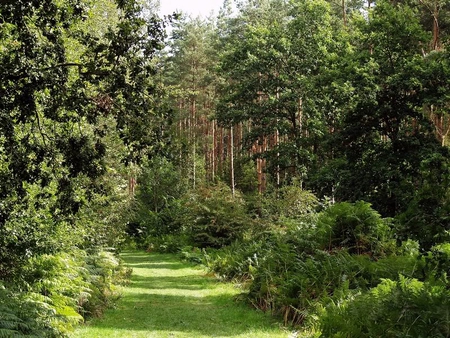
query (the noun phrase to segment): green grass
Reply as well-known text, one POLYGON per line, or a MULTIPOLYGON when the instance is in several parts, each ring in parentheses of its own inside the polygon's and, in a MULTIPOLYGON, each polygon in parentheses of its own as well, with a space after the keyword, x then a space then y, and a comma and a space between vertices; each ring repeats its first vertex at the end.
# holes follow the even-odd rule
POLYGON ((197 338, 208 337, 255 337, 287 338, 291 334, 277 322, 267 315, 257 311, 244 304, 235 301, 235 297, 240 291, 231 284, 219 283, 213 278, 206 276, 204 270, 199 267, 180 262, 174 255, 149 254, 137 252, 130 252, 122 255, 127 265, 134 269, 130 285, 124 288, 122 297, 115 308, 107 310, 102 318, 96 319, 87 324, 80 327, 72 336, 81 338, 128 337, 156 337, 160 338, 169 337, 193 337, 197 338))

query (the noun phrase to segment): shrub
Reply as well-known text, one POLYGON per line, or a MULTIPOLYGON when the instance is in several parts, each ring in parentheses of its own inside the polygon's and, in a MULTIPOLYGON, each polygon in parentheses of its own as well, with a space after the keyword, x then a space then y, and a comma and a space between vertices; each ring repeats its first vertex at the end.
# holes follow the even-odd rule
POLYGON ((408 203, 408 207, 405 212, 396 217, 400 222, 399 233, 404 237, 412 238, 418 241, 424 251, 428 251, 438 243, 444 243, 450 241, 450 167, 448 159, 449 153, 449 149, 443 146, 440 153, 435 152, 421 163, 420 170, 423 181, 412 200, 408 203))
POLYGON ((285 186, 278 189, 272 189, 262 195, 247 195, 246 198, 248 202, 249 212, 259 218, 268 220, 275 223, 281 222, 285 219, 293 219, 298 220, 315 213, 320 204, 316 196, 312 193, 301 188, 301 186, 295 184, 285 186))
POLYGON ((367 272, 371 260, 367 257, 355 257, 343 251, 333 254, 323 251, 316 251, 314 255, 298 255, 287 247, 278 249, 272 257, 266 260, 264 266, 260 266, 255 275, 249 290, 249 298, 252 303, 264 310, 269 310, 273 313, 282 315, 286 324, 300 324, 307 318, 313 304, 317 302, 322 302, 346 293, 350 290, 363 289, 368 288, 367 272))
POLYGON ((81 305, 82 307, 81 312, 84 317, 97 317, 101 315, 105 309, 113 305, 120 296, 119 290, 117 286, 127 282, 132 270, 123 266, 121 260, 115 256, 113 252, 101 251, 85 256, 85 264, 84 266, 86 274, 84 276, 85 280, 89 283, 89 294, 83 299, 81 305))
MULTIPOLYGON (((387 278, 397 279, 400 273, 411 278, 421 278, 426 261, 420 258, 417 243, 408 240, 399 248, 395 248, 395 243, 390 236, 390 228, 368 204, 354 205, 348 204, 327 212, 326 216, 331 226, 317 225, 317 216, 313 214, 299 218, 281 218, 271 230, 234 243, 219 250, 206 253, 206 260, 209 268, 223 279, 242 281, 248 288, 246 299, 257 308, 282 316, 286 324, 299 324, 312 319, 317 304, 325 305, 330 302, 336 302, 346 295, 365 292, 387 278), (330 248, 325 246, 321 232, 325 227, 331 235, 331 227, 340 222, 338 230, 342 230, 346 224, 346 218, 359 217, 370 221, 361 224, 368 226, 367 236, 373 240, 381 238, 383 243, 374 243, 365 247, 363 255, 350 248, 337 246, 330 248), (379 251, 368 252, 369 248, 379 251)), ((338 238, 342 238, 345 231, 337 232, 338 238)), ((353 230, 351 222, 348 226, 349 231, 353 230)), ((364 233, 364 226, 360 226, 362 230, 358 233, 364 233)))
POLYGON ((80 321, 81 317, 77 314, 71 320, 70 316, 64 316, 58 315, 54 306, 48 298, 35 293, 18 292, 14 292, 0 285, 0 337, 63 337, 67 332, 66 325, 75 323, 80 321))
POLYGON ((448 288, 400 276, 399 280, 395 281, 388 279, 382 281, 379 285, 368 292, 337 301, 322 309, 320 320, 321 337, 448 337, 450 333, 449 319, 450 315, 450 292, 448 288))
POLYGON ((213 248, 219 248, 229 244, 238 239, 242 239, 245 233, 251 229, 252 220, 246 214, 245 203, 241 195, 237 192, 233 195, 230 188, 222 183, 209 187, 201 187, 194 193, 186 196, 185 209, 185 213, 180 213, 178 221, 187 225, 189 234, 192 240, 192 245, 202 248, 210 247, 213 248))
POLYGON ((140 247, 145 249, 147 237, 153 238, 164 235, 171 235, 180 234, 184 229, 184 223, 178 222, 179 214, 182 214, 184 210, 181 199, 186 189, 186 182, 181 175, 180 171, 175 168, 174 164, 165 158, 158 156, 144 162, 142 167, 142 171, 139 176, 135 198, 133 202, 133 211, 128 226, 127 231, 130 236, 140 247))
POLYGON ((203 264, 204 262, 204 249, 202 250, 198 248, 190 246, 184 246, 180 251, 180 257, 182 260, 197 264, 203 264))
POLYGON ((39 337, 64 337, 80 322, 86 317, 99 315, 105 307, 110 306, 112 302, 118 295, 115 285, 127 278, 130 271, 123 268, 118 259, 110 252, 99 252, 88 255, 82 250, 73 250, 69 253, 61 253, 54 255, 43 255, 32 258, 24 268, 21 280, 13 285, 5 286, 0 285, 0 337, 32 336, 39 337))
POLYGON ((393 237, 392 227, 389 219, 383 219, 378 212, 372 209, 369 203, 360 201, 353 204, 348 202, 338 203, 328 208, 319 216, 318 225, 318 232, 320 239, 323 248, 329 250, 342 248, 346 248, 350 253, 361 254, 369 254, 373 256, 382 256, 394 252, 396 247, 393 237))
POLYGON ((271 233, 261 234, 257 240, 250 240, 236 241, 230 245, 218 250, 205 252, 205 261, 210 271, 214 272, 218 277, 224 280, 231 280, 241 282, 253 279, 255 273, 263 261, 267 258, 267 254, 271 252, 270 248, 276 240, 275 234, 271 233))

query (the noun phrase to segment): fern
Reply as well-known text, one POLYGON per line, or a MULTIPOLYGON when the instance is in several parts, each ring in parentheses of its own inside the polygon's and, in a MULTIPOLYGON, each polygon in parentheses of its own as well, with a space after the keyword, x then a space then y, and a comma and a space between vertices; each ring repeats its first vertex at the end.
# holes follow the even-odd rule
POLYGON ((412 337, 448 337, 450 333, 449 317, 450 313, 450 291, 444 287, 436 286, 426 282, 422 282, 415 279, 400 276, 397 281, 385 279, 376 287, 367 292, 355 297, 345 299, 339 305, 330 303, 320 319, 323 337, 412 337))
POLYGON ((4 328, 1 327, 2 324, 0 322, 0 338, 6 338, 17 337, 21 336, 18 331, 4 328))

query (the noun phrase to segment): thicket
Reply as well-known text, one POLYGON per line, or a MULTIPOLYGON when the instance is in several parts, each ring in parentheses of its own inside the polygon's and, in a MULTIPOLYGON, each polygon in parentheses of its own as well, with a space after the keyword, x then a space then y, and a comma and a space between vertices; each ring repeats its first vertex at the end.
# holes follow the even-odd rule
POLYGON ((267 311, 281 318, 286 325, 301 325, 306 335, 320 337, 371 337, 378 336, 445 337, 449 335, 448 279, 450 260, 447 244, 436 245, 428 251, 422 249, 417 241, 403 239, 397 235, 398 221, 383 217, 366 202, 350 202, 333 203, 318 200, 313 194, 295 186, 285 187, 277 195, 275 190, 260 197, 257 204, 253 195, 247 202, 239 193, 233 197, 231 190, 222 183, 214 186, 202 187, 183 196, 178 216, 185 227, 177 227, 177 231, 158 236, 153 233, 140 244, 148 250, 179 253, 182 258, 201 263, 223 280, 233 281, 244 289, 240 299, 263 311, 267 311))
POLYGON ((175 25, 170 43, 170 52, 162 56, 163 82, 169 92, 166 103, 172 110, 173 152, 145 163, 139 176, 133 216, 128 228, 137 244, 147 250, 181 253, 184 258, 202 262, 219 277, 240 283, 244 289, 242 298, 257 308, 281 317, 286 324, 301 325, 315 337, 449 337, 448 274, 450 152, 448 148, 450 75, 448 43, 448 1, 347 1, 303 0, 294 1, 260 0, 240 1, 234 12, 230 1, 225 1, 218 17, 210 21, 182 19, 175 25))
POLYGON ((100 315, 106 308, 111 306, 120 294, 118 286, 128 280, 131 271, 122 266, 119 260, 114 253, 103 251, 92 255, 80 250, 50 255, 44 255, 33 258, 23 267, 21 279, 14 284, 5 282, 0 285, 0 337, 7 337, 58 337, 67 336, 76 325, 91 317, 100 315))
POLYGON ((149 147, 155 139, 162 143, 161 132, 168 123, 150 123, 163 118, 166 110, 155 102, 154 63, 153 59, 164 38, 164 25, 161 20, 143 11, 140 1, 79 0, 37 1, 18 0, 0 2, 0 337, 65 337, 75 325, 90 317, 100 315, 118 296, 117 285, 123 282, 130 272, 121 265, 117 255, 125 239, 125 226, 129 200, 127 182, 132 173, 129 164, 163 148, 149 147))
POLYGON ((265 234, 216 251, 206 252, 205 259, 206 265, 220 277, 245 284, 247 290, 243 297, 256 307, 282 317, 286 324, 302 325, 318 336, 372 337, 401 335, 408 326, 414 327, 417 336, 427 336, 427 330, 435 329, 444 337, 447 320, 440 319, 442 315, 448 314, 448 308, 440 306, 440 302, 446 294, 447 279, 441 275, 436 279, 436 260, 443 254, 437 249, 425 257, 420 254, 418 242, 408 241, 398 246, 393 232, 392 220, 384 219, 366 203, 359 202, 354 204, 346 203, 336 204, 302 222, 291 220, 282 228, 274 228, 265 234), (417 292, 430 301, 427 306, 442 310, 429 318, 420 314, 419 300, 402 293, 414 292, 399 286, 416 280, 417 292), (440 328, 424 325, 421 329, 415 321, 420 317, 425 322, 433 318, 442 322, 440 328), (390 298, 398 297, 398 313, 386 311, 382 306, 388 307, 390 298), (384 293, 378 303, 372 298, 378 296, 377 290, 389 285, 396 285, 384 293), (379 312, 375 324, 367 325, 374 317, 369 314, 379 312), (359 332, 349 330, 351 324, 359 328, 359 332), (352 310, 360 312, 358 317, 351 315, 352 310), (365 307, 364 313, 355 304, 365 307), (431 295, 431 290, 437 293, 431 295), (396 322, 402 320, 402 325, 396 322))
POLYGON ((446 0, 369 1, 281 0, 239 1, 235 12, 227 0, 215 21, 180 19, 173 28, 169 52, 164 49, 165 25, 179 15, 160 19, 136 0, 57 0, 33 1, 19 0, 0 3, 0 336, 65 336, 70 328, 87 316, 97 315, 117 296, 113 285, 127 275, 114 254, 125 241, 150 251, 179 252, 186 258, 202 262, 223 279, 238 281, 246 289, 242 297, 258 308, 282 317, 284 322, 309 328, 312 336, 357 337, 388 336, 449 337, 449 321, 450 152, 448 148, 450 84, 448 40, 450 3, 446 0))

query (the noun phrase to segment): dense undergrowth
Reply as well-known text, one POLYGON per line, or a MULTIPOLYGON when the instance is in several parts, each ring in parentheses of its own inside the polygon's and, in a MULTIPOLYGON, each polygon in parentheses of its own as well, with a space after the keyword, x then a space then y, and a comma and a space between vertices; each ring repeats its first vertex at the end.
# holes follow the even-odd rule
POLYGON ((278 315, 287 324, 303 326, 314 337, 450 337, 449 291, 450 247, 450 151, 448 147, 450 87, 448 1, 342 1, 342 12, 334 1, 238 1, 235 15, 224 7, 218 20, 207 22, 183 20, 177 13, 161 19, 152 15, 158 1, 124 0, 0 1, 0 337, 64 337, 75 324, 90 316, 98 316, 117 296, 115 286, 128 273, 108 248, 118 249, 125 239, 125 227, 131 242, 146 250, 183 253, 184 258, 203 263, 221 278, 238 282, 244 287, 242 298, 259 309, 278 315), (165 26, 175 22, 171 42, 166 44, 165 26))
POLYGON ((78 324, 88 318, 101 315, 104 309, 112 305, 119 296, 118 285, 126 281, 131 271, 123 266, 118 258, 112 252, 102 251, 90 254, 80 250, 72 250, 71 252, 52 255, 44 255, 32 258, 24 268, 20 283, 6 283, 0 284, 0 337, 64 337, 78 324))
POLYGON ((148 250, 164 252, 179 252, 184 259, 203 263, 220 278, 240 284, 243 288, 241 299, 266 312, 270 312, 284 321, 286 325, 300 326, 312 337, 450 337, 450 284, 448 279, 450 264, 450 243, 437 244, 428 251, 422 249, 417 241, 400 239, 397 235, 399 224, 397 220, 382 217, 367 202, 347 203, 321 203, 310 193, 294 186, 285 189, 278 199, 260 197, 259 201, 245 199, 239 195, 234 197, 235 203, 231 203, 231 192, 219 184, 215 187, 202 188, 189 197, 189 202, 184 204, 184 210, 170 219, 171 225, 180 224, 175 229, 159 236, 150 229, 147 236, 141 237, 141 245, 148 250))

